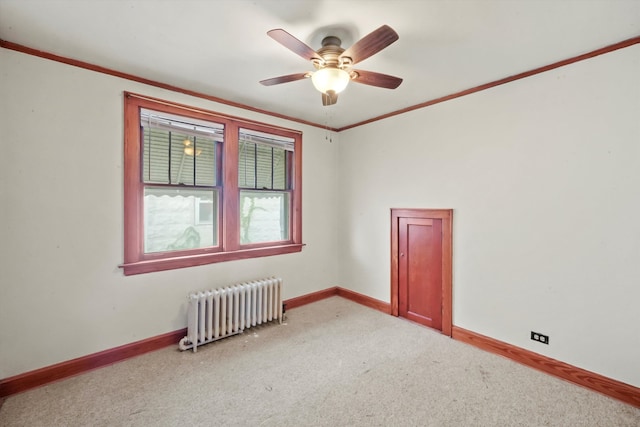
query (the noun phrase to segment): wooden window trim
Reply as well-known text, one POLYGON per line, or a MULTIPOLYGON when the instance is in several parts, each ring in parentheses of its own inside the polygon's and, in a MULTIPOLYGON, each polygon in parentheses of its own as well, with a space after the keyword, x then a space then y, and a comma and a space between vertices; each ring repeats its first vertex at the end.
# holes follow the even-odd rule
POLYGON ((300 252, 302 248, 302 173, 301 132, 222 114, 124 91, 124 261, 120 266, 126 275, 138 274, 203 265, 220 262, 300 252), (224 183, 220 200, 221 204, 219 231, 219 246, 204 249, 147 254, 143 252, 143 194, 144 186, 140 178, 140 170, 142 162, 140 144, 140 122, 139 113, 141 108, 170 113, 225 124, 225 141, 222 145, 223 165, 221 175, 224 183), (238 134, 241 127, 248 128, 276 135, 293 138, 295 147, 291 178, 293 182, 291 192, 291 226, 289 240, 282 242, 273 242, 245 245, 240 245, 239 222, 238 153, 228 141, 238 134))

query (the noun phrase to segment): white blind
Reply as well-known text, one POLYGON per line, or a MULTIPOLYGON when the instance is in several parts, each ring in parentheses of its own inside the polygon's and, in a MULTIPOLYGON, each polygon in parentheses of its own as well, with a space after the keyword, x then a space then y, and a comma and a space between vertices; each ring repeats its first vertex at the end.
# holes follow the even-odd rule
POLYGON ((266 133, 240 128, 240 141, 250 142, 282 149, 293 152, 294 150, 294 139, 266 133))
POLYGON ((184 118, 168 114, 141 109, 141 124, 143 128, 143 182, 148 183, 211 186, 217 185, 216 178, 216 152, 215 145, 223 140, 224 125, 188 118, 184 118))
POLYGON ((287 152, 292 152, 294 147, 294 140, 290 138, 283 138, 273 135, 241 129, 240 134, 238 164, 238 183, 240 188, 262 190, 287 190, 288 183, 287 152))
POLYGON ((224 130, 224 125, 196 119, 177 116, 162 112, 157 112, 145 109, 141 109, 141 124, 145 127, 160 129, 179 133, 191 136, 203 136, 214 139, 217 141, 222 141, 224 130))

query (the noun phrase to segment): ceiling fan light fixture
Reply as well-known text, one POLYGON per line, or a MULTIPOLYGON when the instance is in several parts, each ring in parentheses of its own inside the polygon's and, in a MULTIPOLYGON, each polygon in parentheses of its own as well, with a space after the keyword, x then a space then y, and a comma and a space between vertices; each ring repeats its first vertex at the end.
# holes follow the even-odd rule
POLYGON ((184 153, 189 156, 198 156, 202 153, 202 149, 199 148, 195 149, 192 145, 191 147, 191 142, 188 138, 183 141, 184 149, 184 153))
POLYGON ((189 156, 198 156, 202 153, 202 150, 200 149, 195 149, 192 147, 185 147, 184 149, 184 153, 189 156))
POLYGON ((311 78, 314 87, 319 91, 325 94, 329 91, 333 91, 335 94, 339 93, 345 89, 350 79, 350 75, 347 71, 338 68, 326 67, 314 72, 311 78))

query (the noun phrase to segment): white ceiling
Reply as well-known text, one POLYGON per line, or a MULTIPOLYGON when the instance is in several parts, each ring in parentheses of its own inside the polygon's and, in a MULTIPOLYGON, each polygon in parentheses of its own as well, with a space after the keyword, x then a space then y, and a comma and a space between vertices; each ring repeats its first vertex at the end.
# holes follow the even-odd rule
POLYGON ((261 109, 329 127, 339 128, 584 53, 640 35, 640 0, 205 0, 0 0, 0 39, 261 109), (383 24, 391 26, 399 35, 399 40, 376 55, 358 64, 357 68, 401 77, 405 80, 397 90, 391 90, 351 83, 334 106, 322 107, 320 95, 307 79, 270 87, 260 86, 259 81, 271 77, 314 70, 310 64, 266 35, 269 29, 282 28, 317 50, 331 26, 346 29, 342 47, 347 47, 383 24))

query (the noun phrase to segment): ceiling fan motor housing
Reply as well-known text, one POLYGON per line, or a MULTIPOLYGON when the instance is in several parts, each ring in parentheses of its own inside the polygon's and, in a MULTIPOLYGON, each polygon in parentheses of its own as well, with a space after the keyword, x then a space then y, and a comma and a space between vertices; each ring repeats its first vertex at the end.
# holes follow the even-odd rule
POLYGON ((351 65, 351 61, 350 58, 340 58, 340 55, 346 50, 341 47, 341 41, 338 37, 332 36, 327 36, 322 41, 322 47, 316 53, 322 57, 322 61, 313 61, 314 68, 320 69, 326 67, 343 69, 351 65))

